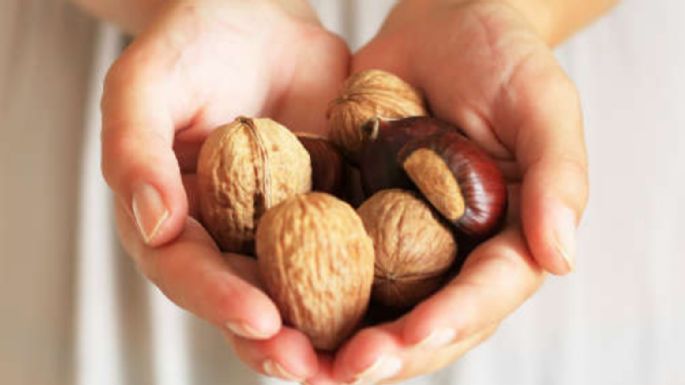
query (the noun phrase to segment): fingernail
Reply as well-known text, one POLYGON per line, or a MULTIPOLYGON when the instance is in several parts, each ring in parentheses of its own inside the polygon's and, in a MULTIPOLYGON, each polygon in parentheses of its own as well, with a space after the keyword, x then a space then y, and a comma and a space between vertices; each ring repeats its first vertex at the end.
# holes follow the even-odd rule
POLYGON ((255 329, 249 325, 243 322, 227 322, 226 326, 229 330, 235 334, 245 338, 254 339, 265 339, 271 336, 255 329))
POLYGON ((164 205, 160 194, 155 188, 148 184, 143 184, 134 192, 132 200, 132 210, 139 230, 146 244, 148 244, 153 240, 166 220, 169 216, 169 212, 164 205))
POLYGON ((399 358, 391 356, 381 356, 369 367, 357 376, 355 381, 350 384, 355 385, 361 385, 374 384, 394 376, 401 370, 402 366, 401 360, 399 358))
POLYGON ((576 224, 575 215, 573 211, 567 208, 565 208, 557 212, 555 226, 556 248, 558 252, 563 258, 568 268, 569 273, 573 271, 575 267, 576 235, 576 224))
POLYGON ((455 330, 447 328, 437 329, 430 333, 427 337, 414 346, 421 349, 432 349, 441 348, 450 344, 455 339, 456 335, 455 330))
POLYGON ((268 359, 263 362, 262 366, 263 372, 268 376, 290 381, 302 382, 300 381, 304 380, 300 377, 294 375, 286 370, 279 364, 271 359, 268 359))

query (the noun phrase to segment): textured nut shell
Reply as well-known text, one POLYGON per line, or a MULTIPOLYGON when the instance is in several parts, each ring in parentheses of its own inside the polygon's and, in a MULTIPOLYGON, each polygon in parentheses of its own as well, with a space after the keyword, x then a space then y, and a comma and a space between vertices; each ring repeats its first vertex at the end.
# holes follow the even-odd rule
POLYGON ((401 307, 411 306, 433 293, 442 284, 442 276, 455 260, 457 249, 457 245, 451 232, 437 217, 427 204, 409 192, 397 189, 379 191, 366 201, 358 210, 360 216, 368 233, 374 241, 375 257, 375 274, 373 290, 373 298, 388 306, 401 307))
POLYGON ((372 117, 377 116, 391 119, 415 116, 422 116, 427 114, 422 98, 418 91, 398 77, 390 73, 378 70, 367 70, 353 75, 345 81, 341 95, 330 103, 327 113, 331 134, 332 141, 350 153, 357 151, 361 148, 363 141, 363 136, 360 130, 361 126, 372 117))
POLYGON ((311 168, 309 155, 297 138, 288 129, 269 119, 256 119, 240 118, 232 123, 215 129, 206 140, 199 155, 197 171, 200 209, 203 223, 223 250, 251 254, 253 250, 254 232, 258 220, 267 209, 291 196, 311 190, 311 168))
POLYGON ((308 335, 317 349, 334 350, 354 329, 364 314, 368 305, 373 277, 374 263, 373 246, 357 213, 346 203, 328 194, 314 192, 294 197, 269 210, 262 218, 256 234, 256 248, 262 281, 286 321, 308 335))

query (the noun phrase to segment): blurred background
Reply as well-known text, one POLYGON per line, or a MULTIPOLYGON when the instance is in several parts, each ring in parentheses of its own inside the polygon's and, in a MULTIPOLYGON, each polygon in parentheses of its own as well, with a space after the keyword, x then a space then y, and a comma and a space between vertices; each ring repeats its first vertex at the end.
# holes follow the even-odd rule
MULTIPOLYGON (((176 308, 140 277, 118 246, 112 222, 110 195, 99 173, 99 98, 104 74, 126 41, 115 27, 95 21, 65 0, 0 0, 0 383, 9 385, 66 384, 220 384, 278 383, 255 375, 247 382, 248 369, 233 356, 218 332, 176 308)), ((558 57, 581 91, 590 161, 591 198, 580 232, 577 272, 565 278, 551 277, 538 293, 503 324, 496 335, 449 368, 432 377, 470 385, 507 383, 570 385, 584 384, 685 385, 685 229, 685 25, 685 2, 678 0, 628 1, 557 49, 558 57)), ((346 37, 353 50, 372 37, 393 1, 317 1, 313 2, 327 26, 346 37)))

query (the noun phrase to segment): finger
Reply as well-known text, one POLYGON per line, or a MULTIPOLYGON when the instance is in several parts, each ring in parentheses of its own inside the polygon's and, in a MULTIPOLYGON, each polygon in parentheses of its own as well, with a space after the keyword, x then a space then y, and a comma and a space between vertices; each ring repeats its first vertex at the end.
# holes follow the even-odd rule
POLYGON ((574 86, 557 65, 552 57, 547 64, 542 60, 529 61, 533 64, 523 64, 510 81, 503 102, 499 121, 495 124, 498 135, 514 152, 522 174, 521 208, 523 229, 534 257, 542 267, 554 274, 564 274, 573 271, 576 251, 575 242, 576 227, 586 206, 588 191, 587 162, 579 98, 574 86))
POLYGON ((402 368, 402 361, 400 355, 403 345, 401 339, 401 320, 366 328, 360 331, 349 340, 339 351, 336 355, 333 368, 334 378, 347 383, 358 381, 365 383, 376 383, 397 375, 402 368))
POLYGON ((478 332, 457 342, 437 350, 430 348, 418 348, 407 350, 412 354, 403 361, 409 363, 398 376, 392 379, 394 381, 429 373, 437 371, 451 364, 471 350, 482 343, 495 333, 499 324, 493 324, 478 332))
POLYGON ((181 307, 210 322, 220 328, 226 328, 246 338, 262 339, 269 338, 278 332, 281 326, 280 316, 276 307, 266 294, 239 276, 240 273, 254 282, 256 263, 247 264, 244 257, 229 254, 222 256, 213 241, 199 223, 192 218, 188 218, 182 231, 177 240, 166 246, 155 248, 145 245, 137 234, 134 224, 121 205, 117 205, 117 226, 124 246, 128 253, 133 256, 139 270, 155 284, 168 298, 181 307))
POLYGON ((498 326, 497 324, 492 324, 467 337, 455 342, 441 348, 419 347, 405 347, 401 352, 403 366, 401 371, 395 376, 390 378, 382 383, 392 383, 418 376, 432 373, 444 368, 453 363, 468 352, 472 350, 494 334, 498 326))
POLYGON ((498 323, 517 308, 538 289, 544 278, 543 271, 532 258, 518 229, 512 226, 478 247, 469 256, 457 277, 428 299, 418 305, 403 319, 403 342, 410 346, 437 348, 459 341, 493 324, 498 323))
POLYGON ((164 102, 165 87, 158 79, 158 75, 133 51, 129 50, 112 66, 106 78, 102 101, 102 165, 103 175, 112 189, 135 219, 141 237, 149 245, 158 246, 172 239, 183 229, 187 210, 186 199, 177 160, 172 148, 175 127, 172 115, 164 102))
POLYGON ((318 359, 318 371, 313 377, 307 378, 303 385, 337 385, 341 383, 333 378, 333 361, 332 357, 323 354, 319 354, 318 359))
POLYGON ((460 340, 441 347, 413 346, 402 343, 402 334, 404 317, 395 322, 383 324, 365 329, 350 340, 336 357, 334 368, 335 378, 346 383, 393 383, 401 380, 436 371, 450 364, 493 334, 499 324, 487 325, 482 329, 460 340))
POLYGON ((309 340, 303 333, 288 327, 283 327, 276 335, 268 339, 259 341, 242 338, 226 331, 225 336, 229 340, 240 359, 257 371, 268 376, 290 381, 302 382, 307 378, 314 376, 318 370, 318 362, 316 353, 309 340))

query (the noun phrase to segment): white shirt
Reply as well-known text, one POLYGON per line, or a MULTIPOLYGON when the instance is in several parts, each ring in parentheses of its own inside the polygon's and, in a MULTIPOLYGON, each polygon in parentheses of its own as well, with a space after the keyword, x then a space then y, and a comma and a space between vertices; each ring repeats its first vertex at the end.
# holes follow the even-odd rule
MULTIPOLYGON (((171 304, 137 273, 118 247, 113 228, 110 197, 99 171, 99 114, 97 106, 104 72, 122 45, 118 32, 110 26, 97 26, 62 1, 10 0, 0 4, 0 199, 0 383, 11 385, 48 384, 110 385, 281 384, 257 375, 236 359, 217 331, 171 304)), ((560 48, 557 56, 581 90, 590 160, 591 198, 580 232, 577 271, 569 277, 551 278, 533 298, 507 319, 493 337, 445 370, 433 375, 411 381, 407 384, 532 385, 685 385, 685 232, 681 223, 685 210, 685 2, 673 0, 629 1, 560 48)), ((354 50, 373 35, 393 1, 341 1, 313 0, 326 25, 347 37, 354 50)))

